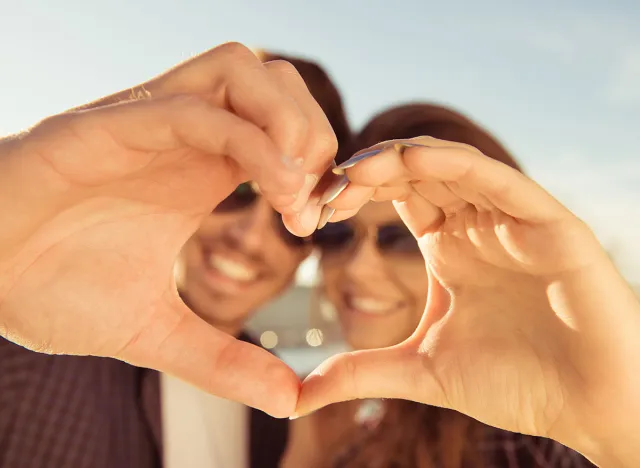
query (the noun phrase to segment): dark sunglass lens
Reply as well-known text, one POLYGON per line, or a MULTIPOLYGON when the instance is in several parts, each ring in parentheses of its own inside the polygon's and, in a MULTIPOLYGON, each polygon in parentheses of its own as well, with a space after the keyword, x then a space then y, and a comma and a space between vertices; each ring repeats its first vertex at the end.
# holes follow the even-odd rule
POLYGON ((403 225, 387 225, 385 226, 381 226, 378 231, 378 245, 381 250, 385 252, 396 253, 420 253, 419 245, 409 230, 403 225))
POLYGON ((240 185, 214 209, 214 212, 228 212, 243 209, 251 205, 256 200, 258 196, 250 183, 244 183, 240 185))
POLYGON ((350 244, 354 237, 354 230, 347 222, 337 222, 335 223, 329 223, 323 228, 315 232, 312 236, 313 244, 320 248, 323 253, 328 254, 339 251, 345 248, 350 244))

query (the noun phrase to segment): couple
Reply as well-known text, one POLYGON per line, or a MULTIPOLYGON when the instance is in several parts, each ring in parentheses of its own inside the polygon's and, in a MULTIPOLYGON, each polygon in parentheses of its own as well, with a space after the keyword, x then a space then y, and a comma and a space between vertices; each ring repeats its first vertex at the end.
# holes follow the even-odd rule
MULTIPOLYGON (((207 394, 169 376, 106 358, 39 355, 0 338, 0 467, 37 468, 224 466, 281 467, 416 467, 443 468, 492 467, 517 468, 585 467, 590 465, 583 457, 555 442, 494 429, 454 411, 402 400, 358 400, 332 405, 291 422, 207 394)), ((429 281, 418 243, 389 201, 367 203, 351 220, 330 223, 306 239, 292 235, 252 183, 243 183, 208 216, 180 252, 176 270, 180 295, 187 305, 211 325, 246 342, 254 342, 242 329, 252 313, 291 285, 296 269, 314 247, 320 250, 323 294, 337 309, 345 339, 355 349, 372 349, 395 345, 407 339, 416 329, 425 306, 429 281)), ((386 140, 411 138, 423 135, 467 144, 518 170, 518 164, 500 143, 479 126, 452 110, 424 103, 394 107, 376 116, 355 136, 349 128, 339 92, 319 65, 295 58, 260 53, 263 62, 284 58, 295 66, 331 123, 339 144, 338 164, 350 154, 386 140)))
MULTIPOLYGON (((174 391, 154 397, 154 369, 190 383, 204 391, 261 409, 274 416, 294 418, 284 463, 307 450, 317 441, 329 464, 394 464, 377 456, 407 456, 417 467, 466 457, 468 449, 490 452, 490 443, 472 421, 430 407, 384 402, 362 427, 342 423, 354 409, 336 402, 370 398, 399 398, 459 411, 492 426, 553 439, 573 448, 601 466, 638 466, 638 382, 634 361, 640 351, 640 304, 587 226, 522 173, 497 159, 499 152, 485 148, 464 129, 462 139, 439 123, 431 127, 411 123, 404 136, 446 134, 450 141, 427 136, 374 144, 327 173, 338 149, 335 130, 293 66, 283 61, 262 62, 244 46, 229 43, 191 59, 142 85, 47 119, 25 132, 0 141, 0 336, 35 352, 73 355, 36 362, 22 348, 9 348, 12 358, 0 362, 5 380, 0 399, 11 414, 0 421, 0 432, 10 466, 156 466, 166 453, 157 446, 159 427, 171 431, 189 403, 174 391), (427 304, 414 332, 404 342, 382 349, 362 349, 330 359, 303 381, 270 353, 211 326, 183 284, 180 298, 174 270, 177 258, 211 212, 248 179, 259 196, 279 213, 287 230, 322 248, 326 295, 338 306, 347 338, 357 347, 367 347, 358 331, 376 308, 381 321, 402 316, 409 334, 411 299, 427 304), (416 252, 391 225, 399 219, 368 201, 390 202, 418 242, 423 270, 422 293, 406 274, 398 278, 399 258, 408 265, 416 252), (70 361, 98 364, 62 373, 57 393, 46 383, 70 361), (389 289, 370 292, 363 278, 372 274, 389 289), (427 437, 413 429, 399 434, 397 421, 425 429, 427 437), (334 434, 349 445, 333 453, 329 443, 334 434), (333 223, 352 218, 362 207, 362 216, 316 231, 328 216, 333 223), (349 177, 325 188, 323 174, 349 177), (328 421, 355 432, 337 435, 328 421), (375 263, 374 271, 362 271, 363 262, 375 263), (452 443, 451 432, 469 444, 452 443), (71 356, 103 356, 115 361, 71 356), (345 279, 331 279, 331 271, 345 279)), ((213 400, 194 412, 203 428, 230 430, 238 410, 213 400)), ((517 464, 519 441, 505 443, 503 466, 517 464)), ((396 135, 397 114, 390 133, 374 133, 372 142, 396 135)), ((218 256, 218 273, 235 267, 218 256)), ((346 147, 366 145, 363 131, 346 147)), ((235 275, 250 279, 251 270, 234 268, 235 275)), ((548 441, 539 441, 557 452, 563 448, 548 441)), ((175 446, 172 436, 162 441, 175 446)))

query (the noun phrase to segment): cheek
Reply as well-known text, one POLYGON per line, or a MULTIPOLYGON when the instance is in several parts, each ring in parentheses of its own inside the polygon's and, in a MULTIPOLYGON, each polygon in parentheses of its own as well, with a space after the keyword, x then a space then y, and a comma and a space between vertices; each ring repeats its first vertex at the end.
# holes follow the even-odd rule
POLYGON ((411 296, 412 302, 415 304, 419 314, 421 314, 425 306, 428 292, 428 276, 424 264, 419 264, 408 266, 402 276, 402 282, 405 289, 411 296))
POLYGON ((202 257, 200 244, 199 240, 195 235, 186 242, 182 249, 180 253, 180 260, 184 266, 184 267, 188 269, 199 266, 202 257))
POLYGON ((291 247, 280 243, 277 245, 273 245, 268 251, 268 261, 271 266, 271 270, 275 273, 274 277, 278 279, 278 282, 288 284, 292 279, 301 263, 304 261, 308 254, 306 249, 291 247))
POLYGON ((341 279, 340 269, 329 265, 325 262, 321 262, 320 266, 320 270, 322 274, 322 282, 325 294, 328 300, 335 304, 338 300, 340 279, 341 279))

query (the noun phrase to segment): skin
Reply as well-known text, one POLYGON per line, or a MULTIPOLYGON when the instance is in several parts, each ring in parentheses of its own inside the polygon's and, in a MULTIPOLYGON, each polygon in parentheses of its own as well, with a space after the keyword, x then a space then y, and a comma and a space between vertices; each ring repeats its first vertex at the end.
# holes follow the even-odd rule
POLYGON ((254 204, 241 210, 222 213, 213 213, 205 218, 201 226, 187 242, 182 250, 179 263, 181 272, 180 291, 183 298, 199 316, 217 328, 232 335, 238 334, 252 313, 285 290, 292 282, 297 268, 310 252, 310 246, 293 246, 287 243, 276 225, 278 221, 272 208, 264 198, 259 197, 254 204))
POLYGON ((288 227, 299 235, 309 235, 318 223, 320 207, 309 199, 311 187, 336 154, 337 140, 326 117, 295 69, 285 62, 262 63, 250 50, 239 44, 226 44, 189 60, 136 88, 147 91, 127 90, 48 119, 20 135, 0 140, 0 335, 37 352, 105 356, 174 375, 210 393, 244 403, 280 417, 290 416, 296 405, 300 382, 294 372, 270 353, 216 330, 190 310, 179 297, 173 274, 177 254, 211 212, 240 183, 251 179, 260 185, 263 197, 283 215, 288 227))
POLYGON ((207 391, 283 416, 307 413, 332 402, 369 397, 403 398, 454 409, 497 427, 552 438, 584 454, 601 466, 639 467, 637 450, 640 377, 634 363, 640 352, 640 304, 588 227, 534 182, 466 146, 423 137, 431 148, 409 148, 402 156, 389 151, 345 170, 353 185, 331 203, 341 216, 349 217, 372 197, 394 201, 398 213, 420 241, 429 276, 427 306, 417 330, 406 342, 381 350, 365 350, 333 358, 305 381, 301 394, 298 380, 292 371, 266 351, 240 343, 201 320, 179 299, 172 275, 176 256, 207 215, 240 181, 256 179, 270 203, 289 216, 291 230, 308 235, 320 219, 316 204, 307 204, 309 187, 336 154, 336 141, 328 121, 294 72, 263 66, 248 49, 235 44, 199 56, 147 83, 151 98, 57 115, 17 137, 0 141, 0 334, 36 351, 112 357, 175 375, 207 391), (292 156, 305 155, 302 164, 290 164, 292 156))
POLYGON ((634 362, 640 351, 640 303, 632 290, 617 271, 591 230, 542 188, 522 174, 468 146, 421 136, 410 141, 426 144, 424 148, 410 147, 402 154, 391 148, 346 170, 352 185, 332 202, 337 218, 364 205, 372 195, 379 199, 392 199, 400 216, 419 240, 428 272, 429 287, 425 311, 416 332, 403 343, 384 349, 359 351, 332 358, 305 380, 298 408, 300 415, 333 402, 369 397, 406 399, 454 409, 488 424, 507 430, 552 438, 583 454, 601 466, 638 466, 636 413, 640 410, 636 392, 640 385, 634 362))
POLYGON ((323 255, 321 265, 326 296, 336 307, 345 339, 353 349, 368 349, 392 346, 405 340, 414 331, 420 320, 426 301, 428 286, 424 261, 421 255, 383 255, 376 246, 375 232, 377 227, 389 224, 403 224, 391 202, 368 203, 349 221, 359 232, 368 233, 363 236, 356 247, 342 252, 323 255), (377 301, 377 306, 385 309, 379 314, 374 314, 364 310, 360 310, 351 303, 355 300, 377 301))
MULTIPOLYGON (((422 316, 428 291, 428 281, 422 254, 382 254, 376 244, 376 227, 392 224, 405 226, 390 201, 366 204, 349 222, 359 234, 357 243, 343 251, 322 254, 320 266, 322 273, 324 294, 336 309, 345 341, 355 350, 382 348, 402 343, 414 332, 422 316), (376 301, 378 307, 385 305, 383 313, 376 314, 353 307, 353 298, 357 300, 376 301)), ((330 465, 330 457, 343 448, 345 438, 357 427, 354 418, 359 405, 357 401, 332 405, 293 422, 289 443, 281 466, 285 468, 301 466, 320 468, 330 465)))

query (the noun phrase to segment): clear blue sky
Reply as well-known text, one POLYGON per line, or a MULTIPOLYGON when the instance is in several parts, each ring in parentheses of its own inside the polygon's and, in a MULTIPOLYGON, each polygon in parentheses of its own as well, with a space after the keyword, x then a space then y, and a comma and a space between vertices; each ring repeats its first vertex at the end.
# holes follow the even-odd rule
POLYGON ((23 129, 45 116, 146 79, 193 54, 232 39, 253 46, 309 56, 323 63, 341 87, 353 126, 359 127, 374 113, 393 103, 419 99, 451 104, 488 126, 517 155, 529 173, 591 224, 631 281, 640 282, 640 29, 640 2, 604 0, 532 1, 351 1, 235 0, 231 1, 73 0, 0 0, 0 135, 23 129))

